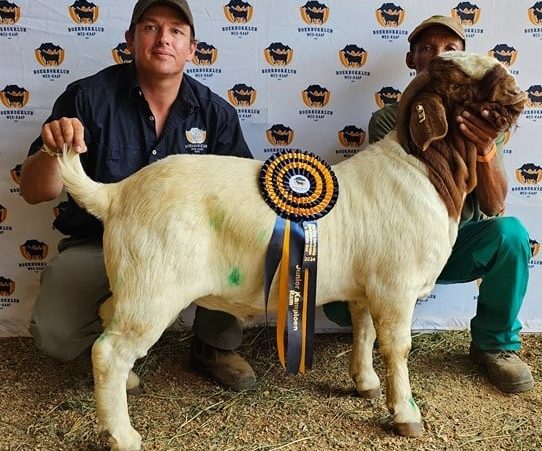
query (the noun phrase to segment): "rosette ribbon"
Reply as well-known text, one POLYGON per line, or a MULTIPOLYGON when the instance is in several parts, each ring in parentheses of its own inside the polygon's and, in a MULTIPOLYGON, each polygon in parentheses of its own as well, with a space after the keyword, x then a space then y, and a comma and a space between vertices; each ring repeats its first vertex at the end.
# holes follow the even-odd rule
POLYGON ((266 316, 267 312, 271 285, 278 269, 278 308, 276 324, 276 335, 278 355, 282 366, 291 374, 303 373, 312 367, 316 297, 318 238, 317 220, 329 212, 337 200, 338 194, 338 185, 336 177, 330 167, 317 156, 308 152, 294 151, 281 151, 269 158, 263 165, 259 179, 263 197, 271 208, 278 214, 266 256, 264 289, 266 316))

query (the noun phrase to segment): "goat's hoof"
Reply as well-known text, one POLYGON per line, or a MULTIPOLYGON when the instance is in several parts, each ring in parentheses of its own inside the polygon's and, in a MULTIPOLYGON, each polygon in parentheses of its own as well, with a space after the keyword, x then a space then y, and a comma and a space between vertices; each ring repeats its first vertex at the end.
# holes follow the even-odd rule
POLYGON ((424 429, 422 423, 414 422, 412 423, 394 423, 394 427, 397 434, 406 437, 419 437, 423 435, 424 429))
POLYGON ((110 451, 141 451, 141 444, 142 440, 140 435, 135 429, 131 428, 127 430, 122 434, 111 434, 107 429, 99 427, 99 433, 100 439, 108 441, 110 446, 110 451))
POLYGON ((373 389, 358 391, 358 396, 365 399, 372 400, 376 399, 380 397, 382 393, 380 387, 376 387, 378 388, 373 389))

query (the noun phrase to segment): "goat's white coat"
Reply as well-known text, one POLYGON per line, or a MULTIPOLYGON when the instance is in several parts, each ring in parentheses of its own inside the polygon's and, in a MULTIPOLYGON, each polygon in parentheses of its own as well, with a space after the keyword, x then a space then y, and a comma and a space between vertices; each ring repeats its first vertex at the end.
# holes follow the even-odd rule
MULTIPOLYGON (((101 185, 83 178, 79 159, 71 155, 63 159, 62 175, 67 187, 89 211, 105 221, 104 256, 113 294, 105 320, 106 330, 93 346, 93 354, 99 427, 109 432, 113 450, 139 449, 141 439, 129 423, 125 390, 127 375, 135 360, 143 356, 179 312, 194 301, 207 308, 224 310, 240 318, 263 312, 264 259, 276 216, 263 200, 256 184, 261 162, 231 157, 175 155, 152 164, 116 185, 101 185), (236 270, 240 275, 238 285, 232 282, 230 276, 236 270)), ((396 423, 420 423, 420 414, 411 396, 406 361, 410 346, 410 322, 416 299, 429 293, 449 255, 457 233, 457 221, 451 219, 419 160, 403 151, 392 132, 386 138, 365 151, 333 167, 341 191, 333 211, 317 222, 319 238, 317 305, 343 298, 353 302, 354 349, 350 371, 360 393, 379 389, 379 380, 372 367, 371 349, 374 337, 369 311, 379 335, 380 349, 388 364, 388 405, 396 423)), ((274 284, 269 309, 276 310, 276 288, 274 284)))
MULTIPOLYGON (((129 422, 125 390, 130 369, 137 358, 142 357, 179 313, 193 301, 208 308, 224 310, 242 319, 263 311, 264 259, 276 216, 260 195, 257 183, 261 162, 231 157, 176 155, 157 162, 117 184, 103 185, 86 178, 77 154, 68 152, 60 159, 61 175, 68 191, 90 212, 104 221, 104 256, 113 296, 101 310, 106 330, 94 344, 92 353, 99 429, 108 432, 112 450, 140 449, 141 438, 129 422)), ((379 391, 380 382, 372 366, 372 347, 377 333, 387 372, 387 404, 396 426, 403 435, 414 435, 421 431, 421 415, 412 397, 408 376, 407 359, 411 344, 410 325, 416 299, 429 294, 450 253, 457 234, 458 218, 451 218, 443 201, 430 181, 424 164, 401 148, 394 131, 386 138, 333 168, 339 183, 339 197, 334 209, 317 223, 319 235, 317 305, 336 300, 349 300, 353 324, 353 350, 350 363, 350 373, 360 394, 371 397, 379 391)), ((276 282, 271 289, 270 310, 276 310, 276 282)), ((474 55, 483 64, 487 58, 474 55)))

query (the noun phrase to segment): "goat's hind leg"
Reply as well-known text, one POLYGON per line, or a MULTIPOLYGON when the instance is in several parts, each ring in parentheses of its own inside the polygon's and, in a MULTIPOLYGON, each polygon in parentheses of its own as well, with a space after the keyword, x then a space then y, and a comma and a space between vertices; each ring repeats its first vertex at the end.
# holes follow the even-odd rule
POLYGON ((401 304, 396 301, 379 301, 379 307, 378 312, 372 312, 379 342, 379 349, 384 361, 386 369, 386 401, 388 409, 392 415, 396 432, 400 435, 414 437, 424 434, 420 411, 412 396, 407 365, 408 357, 411 347, 411 328, 412 314, 415 300, 406 300, 409 298, 399 296, 401 304))
POLYGON ((147 304, 144 310, 145 318, 138 319, 134 306, 137 302, 131 302, 132 310, 123 314, 116 305, 115 314, 110 324, 95 342, 92 349, 92 357, 98 425, 98 431, 107 435, 112 451, 132 451, 141 449, 141 436, 131 425, 128 412, 126 386, 130 371, 136 359, 145 356, 148 350, 159 338, 169 323, 166 313, 162 311, 151 311, 153 306, 164 305, 159 302, 149 302, 147 297, 147 304))
POLYGON ((352 300, 349 305, 353 329, 353 347, 350 360, 349 373, 355 384, 359 396, 368 399, 374 399, 379 397, 381 393, 380 385, 380 381, 373 367, 373 348, 376 335, 371 316, 367 307, 362 307, 352 300))

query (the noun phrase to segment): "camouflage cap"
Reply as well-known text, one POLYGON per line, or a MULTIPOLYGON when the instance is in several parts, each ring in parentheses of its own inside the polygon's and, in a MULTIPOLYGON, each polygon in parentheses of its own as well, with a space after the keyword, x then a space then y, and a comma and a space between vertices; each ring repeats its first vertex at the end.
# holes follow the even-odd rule
POLYGON ((419 34, 424 30, 430 27, 435 26, 441 26, 449 29, 460 38, 465 45, 465 35, 463 27, 461 23, 457 20, 451 17, 439 15, 435 15, 428 18, 422 22, 412 31, 408 37, 408 42, 412 43, 419 34))
POLYGON ((192 30, 192 32, 195 36, 195 32, 193 18, 190 8, 186 0, 138 0, 134 7, 132 16, 130 24, 131 29, 141 18, 144 13, 149 7, 157 5, 163 5, 170 6, 180 11, 187 21, 192 30))

